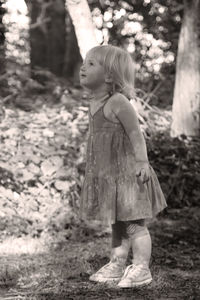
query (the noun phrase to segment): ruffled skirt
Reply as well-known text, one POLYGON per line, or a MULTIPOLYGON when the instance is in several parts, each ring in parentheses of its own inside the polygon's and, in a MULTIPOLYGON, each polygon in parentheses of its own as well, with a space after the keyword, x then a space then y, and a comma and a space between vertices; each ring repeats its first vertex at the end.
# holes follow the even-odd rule
POLYGON ((150 177, 148 182, 144 184, 136 177, 135 166, 135 157, 129 139, 124 133, 120 134, 116 134, 112 133, 112 138, 108 132, 103 134, 101 133, 89 138, 87 149, 87 161, 86 172, 82 190, 80 208, 81 219, 90 220, 98 220, 105 224, 113 224, 119 221, 126 221, 142 219, 151 219, 164 209, 167 205, 157 177, 152 167, 149 164, 150 172, 150 177))

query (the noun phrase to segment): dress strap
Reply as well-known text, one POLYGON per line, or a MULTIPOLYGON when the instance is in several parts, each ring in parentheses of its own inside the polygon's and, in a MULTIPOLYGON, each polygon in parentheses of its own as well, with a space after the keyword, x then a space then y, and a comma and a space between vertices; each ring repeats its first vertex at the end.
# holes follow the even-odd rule
POLYGON ((105 105, 108 101, 109 97, 110 99, 110 94, 106 94, 108 95, 105 95, 103 99, 101 101, 102 105, 98 108, 94 114, 92 115, 90 107, 89 110, 90 114, 92 118, 94 117, 96 113, 100 111, 105 105))

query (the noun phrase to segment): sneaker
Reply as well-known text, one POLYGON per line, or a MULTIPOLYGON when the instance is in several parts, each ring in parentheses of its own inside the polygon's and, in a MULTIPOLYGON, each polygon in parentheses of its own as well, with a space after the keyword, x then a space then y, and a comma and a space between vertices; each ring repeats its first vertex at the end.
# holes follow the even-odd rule
POLYGON ((125 271, 123 276, 118 284, 118 287, 125 288, 137 287, 150 284, 152 281, 152 277, 149 268, 145 265, 139 264, 141 265, 137 265, 131 264, 133 265, 128 266, 125 271))
POLYGON ((100 269, 94 274, 89 277, 90 282, 91 281, 100 282, 104 283, 110 281, 119 281, 123 275, 125 267, 125 262, 124 260, 116 259, 117 258, 113 259, 107 264, 100 269))

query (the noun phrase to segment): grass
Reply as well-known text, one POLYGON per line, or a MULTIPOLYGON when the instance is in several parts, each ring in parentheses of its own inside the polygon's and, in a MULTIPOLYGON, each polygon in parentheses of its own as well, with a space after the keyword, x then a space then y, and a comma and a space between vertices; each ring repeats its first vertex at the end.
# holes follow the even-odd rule
POLYGON ((47 239, 35 239, 27 237, 21 238, 11 238, 4 241, 0 246, 0 280, 1 284, 0 289, 0 299, 23 299, 35 300, 46 299, 50 300, 69 299, 113 299, 117 300, 134 299, 194 299, 198 299, 200 292, 200 273, 199 269, 200 263, 200 243, 199 208, 187 208, 183 209, 171 209, 163 216, 151 225, 150 229, 153 242, 153 248, 151 269, 154 281, 148 286, 136 290, 132 289, 128 289, 122 290, 113 285, 98 284, 90 283, 87 277, 108 261, 110 240, 108 234, 100 236, 94 234, 78 236, 78 233, 70 240, 63 241, 59 243, 52 243, 47 239))

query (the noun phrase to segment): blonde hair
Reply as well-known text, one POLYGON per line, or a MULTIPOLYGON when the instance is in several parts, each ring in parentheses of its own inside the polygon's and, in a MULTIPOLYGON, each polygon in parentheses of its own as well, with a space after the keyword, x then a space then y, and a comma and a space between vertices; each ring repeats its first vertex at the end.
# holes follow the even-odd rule
POLYGON ((135 70, 135 66, 130 54, 126 51, 118 47, 110 45, 100 45, 102 46, 97 46, 93 48, 89 51, 99 62, 104 68, 106 73, 112 77, 113 83, 113 92, 120 92, 126 96, 130 99, 134 97, 134 88, 135 70))

